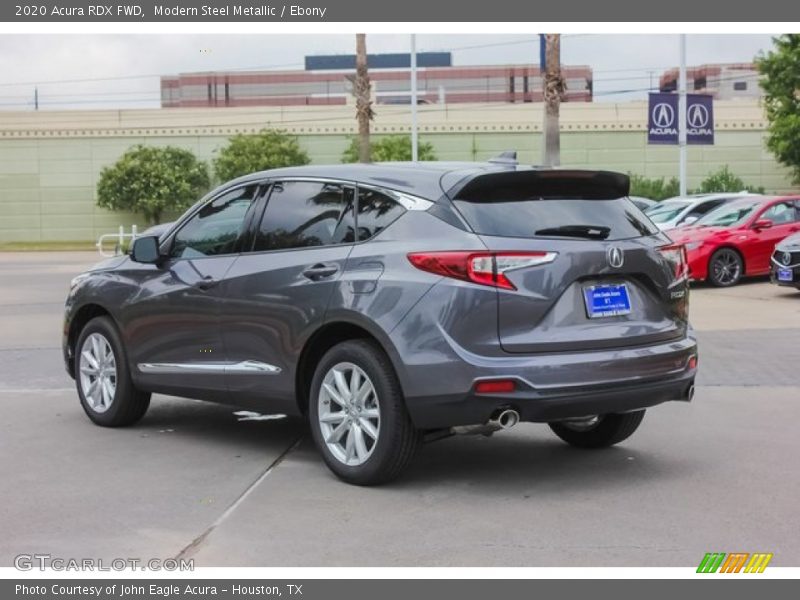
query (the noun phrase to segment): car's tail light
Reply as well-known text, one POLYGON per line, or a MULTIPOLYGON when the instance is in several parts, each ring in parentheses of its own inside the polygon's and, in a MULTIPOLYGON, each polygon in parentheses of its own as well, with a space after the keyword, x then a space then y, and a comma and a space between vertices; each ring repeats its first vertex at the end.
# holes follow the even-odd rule
POLYGON ((545 251, 533 252, 520 252, 514 251, 502 252, 443 251, 441 252, 421 252, 408 254, 408 259, 416 268, 440 275, 484 285, 512 290, 517 289, 506 276, 506 272, 516 269, 540 265, 552 262, 558 253, 545 251))
POLYGON ((661 254, 672 266, 675 279, 680 279, 687 278, 689 273, 687 254, 685 246, 681 244, 675 244, 671 245, 663 246, 658 249, 661 254))

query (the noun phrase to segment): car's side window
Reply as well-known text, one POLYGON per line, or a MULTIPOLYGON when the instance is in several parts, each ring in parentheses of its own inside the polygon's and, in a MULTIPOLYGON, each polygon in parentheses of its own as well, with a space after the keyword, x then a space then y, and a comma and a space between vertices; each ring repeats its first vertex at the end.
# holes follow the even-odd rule
POLYGON ((174 237, 170 251, 171 258, 194 258, 232 253, 235 249, 237 240, 241 234, 247 212, 257 193, 258 185, 254 184, 237 188, 221 195, 204 206, 183 225, 174 237))
POLYGON ((273 184, 256 236, 254 251, 261 251, 320 246, 345 243, 355 242, 355 229, 353 217, 354 187, 337 183, 298 181, 281 181, 273 184))
POLYGON ((713 200, 703 203, 695 209, 694 213, 698 216, 702 216, 721 205, 725 201, 722 199, 716 199, 718 200, 713 200))
POLYGON ((720 205, 724 201, 720 199, 721 200, 712 200, 704 202, 699 204, 688 213, 682 220, 683 221, 690 217, 699 218, 712 210, 720 205))
POLYGON ((385 194, 368 188, 359 188, 357 221, 358 229, 358 241, 363 241, 372 238, 404 213, 405 209, 401 205, 385 194))
POLYGON ((764 212, 760 218, 770 220, 777 225, 791 223, 798 220, 797 209, 793 202, 781 202, 772 206, 764 212))

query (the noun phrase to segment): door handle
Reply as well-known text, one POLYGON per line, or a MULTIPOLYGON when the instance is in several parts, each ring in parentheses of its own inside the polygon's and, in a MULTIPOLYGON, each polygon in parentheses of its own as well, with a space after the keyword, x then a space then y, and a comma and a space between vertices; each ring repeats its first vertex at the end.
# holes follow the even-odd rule
POLYGON ((217 285, 219 281, 210 276, 206 276, 194 285, 201 290, 207 290, 212 288, 217 285))
POLYGON ((310 280, 315 281, 329 277, 335 274, 338 270, 338 266, 334 265, 318 263, 310 267, 303 271, 303 275, 310 280))

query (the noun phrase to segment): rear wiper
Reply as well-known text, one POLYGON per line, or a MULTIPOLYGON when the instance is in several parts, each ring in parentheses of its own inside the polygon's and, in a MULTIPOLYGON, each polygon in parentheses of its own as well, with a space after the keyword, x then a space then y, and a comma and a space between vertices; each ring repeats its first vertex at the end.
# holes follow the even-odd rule
POLYGON ((579 237, 593 239, 606 239, 610 233, 610 227, 591 225, 566 225, 562 226, 541 229, 534 231, 535 235, 550 235, 570 237, 579 237))

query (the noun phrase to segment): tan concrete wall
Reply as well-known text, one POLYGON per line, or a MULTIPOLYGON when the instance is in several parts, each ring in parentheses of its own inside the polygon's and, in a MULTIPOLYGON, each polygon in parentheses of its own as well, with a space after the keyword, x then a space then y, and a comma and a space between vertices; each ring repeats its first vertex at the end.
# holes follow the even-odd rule
MULTIPOLYGON (((0 241, 91 240, 122 225, 145 225, 141 217, 107 211, 95 206, 95 184, 101 168, 114 162, 129 147, 137 143, 184 146, 208 161, 232 134, 254 132, 266 127, 283 128, 296 135, 315 163, 339 162, 349 136, 356 132, 352 107, 257 107, 224 109, 168 109, 164 110, 0 112, 0 241)), ((677 176, 677 147, 646 145, 646 103, 606 104, 563 104, 562 109, 562 164, 566 166, 605 168, 655 177, 677 176)), ((522 163, 534 164, 540 161, 542 109, 540 104, 486 105, 420 106, 420 138, 433 144, 441 160, 482 160, 508 149, 517 149, 522 163)), ((689 187, 696 186, 710 172, 727 165, 748 184, 764 186, 770 192, 793 191, 786 170, 778 166, 764 147, 765 120, 760 105, 749 101, 715 102, 716 145, 689 148, 689 187)), ((411 121, 407 106, 380 106, 373 128, 376 135, 407 132, 411 121)))

